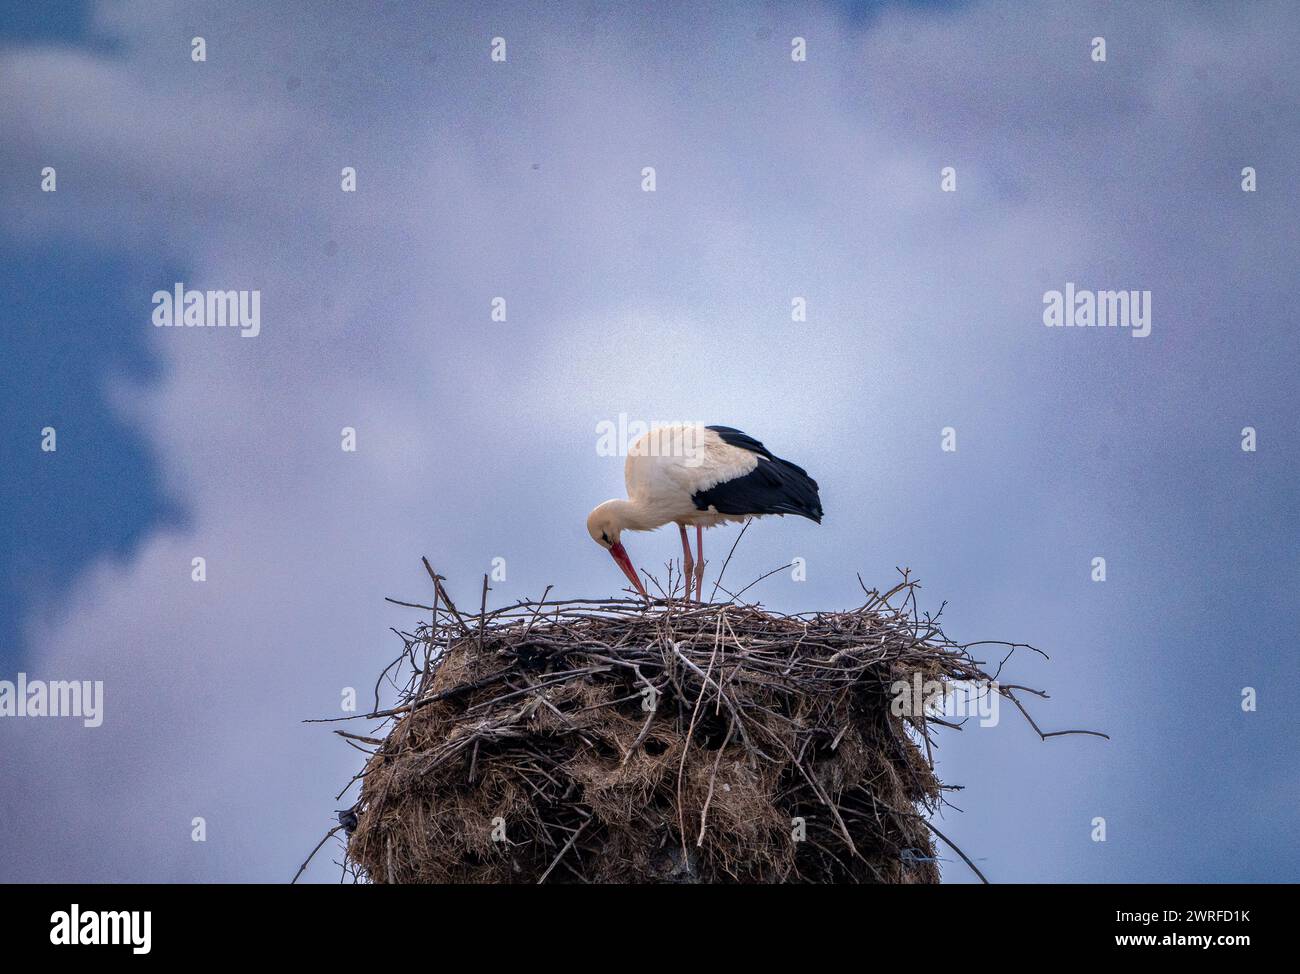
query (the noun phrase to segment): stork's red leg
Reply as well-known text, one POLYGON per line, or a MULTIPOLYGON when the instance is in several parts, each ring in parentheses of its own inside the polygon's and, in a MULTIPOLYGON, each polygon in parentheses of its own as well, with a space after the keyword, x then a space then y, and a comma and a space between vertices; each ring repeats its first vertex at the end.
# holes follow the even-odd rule
POLYGON ((678 523, 683 547, 683 563, 682 570, 685 589, 683 597, 689 601, 691 594, 691 589, 693 578, 694 562, 685 525, 678 523))
POLYGON ((697 525, 697 558, 695 568, 696 594, 696 601, 702 602, 702 583, 705 564, 702 547, 702 525, 697 525))

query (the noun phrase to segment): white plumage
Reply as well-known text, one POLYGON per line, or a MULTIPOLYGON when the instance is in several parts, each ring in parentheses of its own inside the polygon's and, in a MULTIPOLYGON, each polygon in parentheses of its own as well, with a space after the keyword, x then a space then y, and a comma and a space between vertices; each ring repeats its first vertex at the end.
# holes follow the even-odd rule
POLYGON ((695 494, 751 473, 761 460, 757 454, 726 444, 718 433, 701 425, 693 426, 676 425, 649 431, 630 446, 624 469, 628 498, 642 517, 641 526, 628 528, 634 530, 650 530, 673 521, 710 526, 730 520, 743 520, 744 516, 731 516, 698 509, 692 499, 695 494))

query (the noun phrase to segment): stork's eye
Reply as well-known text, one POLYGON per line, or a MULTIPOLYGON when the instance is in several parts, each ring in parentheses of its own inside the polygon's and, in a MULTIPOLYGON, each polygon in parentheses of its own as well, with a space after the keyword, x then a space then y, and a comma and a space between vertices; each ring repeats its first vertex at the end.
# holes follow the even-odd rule
POLYGON ((610 542, 608 537, 606 533, 602 531, 601 539, 604 543, 609 544, 610 542))

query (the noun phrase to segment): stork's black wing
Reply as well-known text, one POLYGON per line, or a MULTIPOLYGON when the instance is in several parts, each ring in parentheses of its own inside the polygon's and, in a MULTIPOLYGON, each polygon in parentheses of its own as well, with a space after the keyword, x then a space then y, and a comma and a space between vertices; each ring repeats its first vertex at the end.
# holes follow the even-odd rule
POLYGON ((823 514, 816 482, 800 466, 775 456, 759 441, 736 429, 723 426, 708 426, 728 445, 757 454, 760 458, 754 470, 744 475, 695 493, 691 499, 698 510, 707 510, 711 507, 720 513, 732 515, 789 514, 805 517, 820 523, 823 514))

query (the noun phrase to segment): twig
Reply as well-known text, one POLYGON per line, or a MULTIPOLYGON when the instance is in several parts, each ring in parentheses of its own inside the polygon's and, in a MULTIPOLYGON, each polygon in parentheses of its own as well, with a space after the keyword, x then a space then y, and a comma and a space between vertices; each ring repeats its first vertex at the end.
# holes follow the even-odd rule
POLYGON ((734 552, 744 534, 752 522, 752 518, 745 521, 732 546, 723 564, 715 581, 715 585, 711 593, 710 602, 715 598, 723 576, 734 552))
POLYGON ((538 880, 536 885, 543 885, 553 870, 570 848, 572 848, 578 838, 590 823, 593 819, 587 819, 578 827, 538 880))
POLYGON ((308 856, 300 867, 291 881, 291 885, 296 883, 298 879, 306 869, 315 855, 324 845, 330 838, 343 828, 342 824, 331 828, 320 841, 308 856))

